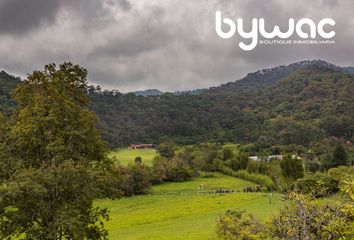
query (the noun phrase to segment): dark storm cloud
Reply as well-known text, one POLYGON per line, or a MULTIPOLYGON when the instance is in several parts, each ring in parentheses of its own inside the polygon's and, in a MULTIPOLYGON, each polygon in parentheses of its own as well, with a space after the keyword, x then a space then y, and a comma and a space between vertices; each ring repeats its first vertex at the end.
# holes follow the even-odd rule
POLYGON ((240 78, 249 72, 264 68, 290 63, 301 60, 321 58, 339 65, 353 66, 354 49, 352 45, 354 34, 354 21, 351 12, 354 6, 353 0, 299 0, 295 1, 273 0, 264 1, 254 0, 198 0, 194 1, 180 0, 30 0, 0 0, 0 67, 13 73, 24 75, 34 69, 41 69, 44 64, 51 62, 73 61, 88 68, 90 82, 99 84, 106 88, 116 88, 123 91, 151 88, 158 88, 164 90, 178 90, 213 86, 240 78), (336 20, 336 45, 328 46, 264 46, 260 45, 251 52, 242 51, 237 45, 241 38, 236 37, 227 40, 221 39, 215 34, 214 19, 216 10, 221 10, 224 15, 234 19, 241 17, 245 19, 245 24, 249 27, 250 20, 254 17, 266 19, 266 27, 269 31, 274 25, 280 25, 281 29, 286 29, 290 17, 297 19, 309 17, 317 21, 325 17, 330 17, 336 20))
MULTIPOLYGON (((0 33, 25 33, 39 27, 42 24, 52 24, 56 19, 57 14, 60 9, 66 7, 69 9, 74 9, 81 14, 93 19, 103 13, 102 12, 102 1, 96 0, 0 0, 0 33)), ((122 8, 120 9, 127 11, 131 9, 131 3, 127 0, 111 0, 106 3, 112 5, 117 4, 122 8)))
POLYGON ((60 5, 60 1, 52 0, 0 0, 0 32, 5 33, 19 33, 31 31, 34 28, 38 27, 41 23, 48 22, 53 22, 60 5))

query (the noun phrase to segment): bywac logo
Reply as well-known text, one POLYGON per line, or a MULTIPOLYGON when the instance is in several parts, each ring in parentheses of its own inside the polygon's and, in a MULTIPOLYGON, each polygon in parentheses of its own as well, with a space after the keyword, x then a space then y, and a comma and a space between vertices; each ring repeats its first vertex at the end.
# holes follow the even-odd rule
POLYGON ((334 44, 334 41, 328 41, 328 39, 332 39, 335 35, 335 31, 325 31, 325 25, 333 26, 336 24, 334 20, 330 18, 325 18, 321 20, 317 24, 309 18, 303 18, 296 22, 294 18, 290 18, 288 22, 288 28, 286 32, 282 32, 279 26, 274 26, 273 31, 268 33, 265 29, 265 20, 262 18, 252 18, 251 30, 248 32, 244 30, 244 23, 242 18, 238 18, 235 23, 231 18, 222 18, 221 12, 217 10, 215 17, 215 29, 218 36, 224 39, 232 38, 237 32, 240 37, 245 39, 249 39, 251 43, 247 44, 244 42, 239 42, 239 46, 242 50, 249 51, 253 50, 259 43, 264 44, 334 44), (299 40, 286 40, 295 35, 302 39, 299 40), (259 41, 259 34, 265 39, 282 39, 280 40, 263 40, 259 41), (309 32, 305 32, 302 27, 306 25, 308 26, 309 32), (315 40, 318 36, 325 40, 315 40), (228 31, 224 32, 225 27, 228 31))

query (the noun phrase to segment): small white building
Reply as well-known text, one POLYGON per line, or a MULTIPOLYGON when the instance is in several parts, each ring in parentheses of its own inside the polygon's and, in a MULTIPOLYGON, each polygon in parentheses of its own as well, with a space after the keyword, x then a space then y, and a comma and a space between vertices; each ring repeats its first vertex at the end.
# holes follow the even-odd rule
MULTIPOLYGON (((260 162, 262 161, 266 161, 268 162, 275 159, 278 160, 283 160, 284 156, 285 155, 270 155, 268 156, 251 156, 247 159, 254 161, 260 162)), ((292 155, 292 159, 301 159, 300 157, 296 155, 292 155)))

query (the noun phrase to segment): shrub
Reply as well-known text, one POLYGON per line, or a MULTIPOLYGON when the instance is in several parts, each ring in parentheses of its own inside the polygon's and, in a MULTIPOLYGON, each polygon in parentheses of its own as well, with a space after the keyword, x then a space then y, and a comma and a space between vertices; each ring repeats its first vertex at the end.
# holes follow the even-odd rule
POLYGON ((219 218, 217 222, 217 228, 216 232, 218 239, 225 240, 241 240, 276 239, 291 239, 295 240, 304 239, 329 239, 333 240, 338 239, 353 239, 354 233, 354 210, 353 199, 354 185, 352 181, 347 181, 343 187, 343 191, 350 196, 350 202, 344 204, 324 203, 319 202, 309 196, 298 194, 292 192, 287 196, 290 200, 284 208, 276 215, 264 224, 250 215, 246 215, 239 211, 229 211, 219 218))
POLYGON ((338 192, 339 188, 338 186, 339 182, 339 181, 326 174, 318 172, 317 173, 308 175, 304 178, 300 179, 295 183, 295 187, 298 192, 305 194, 311 194, 315 197, 324 197, 334 193, 338 192))
POLYGON ((245 170, 240 170, 234 173, 234 176, 248 181, 253 182, 266 187, 269 189, 275 189, 275 186, 273 180, 268 176, 260 174, 250 173, 249 173, 245 170))
POLYGON ((324 197, 338 192, 340 187, 339 186, 342 180, 349 177, 354 175, 354 168, 346 166, 339 166, 341 167, 333 168, 329 169, 327 173, 322 173, 318 172, 314 174, 310 174, 303 178, 298 180, 295 184, 295 189, 301 193, 306 194, 311 194, 315 197, 324 197))
POLYGON ((216 234, 218 239, 226 240, 231 239, 259 239, 259 234, 263 227, 259 220, 258 220, 251 215, 244 214, 244 211, 231 211, 229 210, 222 216, 217 220, 217 230, 216 234))
POLYGON ((219 171, 227 175, 243 179, 251 182, 256 183, 263 186, 268 188, 270 190, 275 189, 275 185, 272 179, 268 176, 260 174, 252 173, 247 172, 247 170, 244 170, 234 171, 230 168, 224 166, 224 167, 219 168, 219 171))

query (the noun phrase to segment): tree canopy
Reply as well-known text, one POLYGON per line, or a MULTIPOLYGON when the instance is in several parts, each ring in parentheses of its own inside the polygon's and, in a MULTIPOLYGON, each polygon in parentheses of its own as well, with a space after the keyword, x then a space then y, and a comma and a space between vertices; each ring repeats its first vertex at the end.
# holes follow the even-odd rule
POLYGON ((105 146, 100 139, 100 135, 95 126, 97 122, 95 114, 88 109, 89 99, 87 95, 87 71, 79 66, 69 63, 65 63, 56 68, 55 64, 46 65, 44 71, 35 71, 29 75, 27 79, 21 82, 15 90, 13 96, 17 103, 17 106, 14 117, 14 123, 11 129, 11 133, 13 140, 14 154, 25 161, 26 165, 37 166, 43 162, 61 162, 65 160, 84 161, 99 161, 104 158, 105 146))

